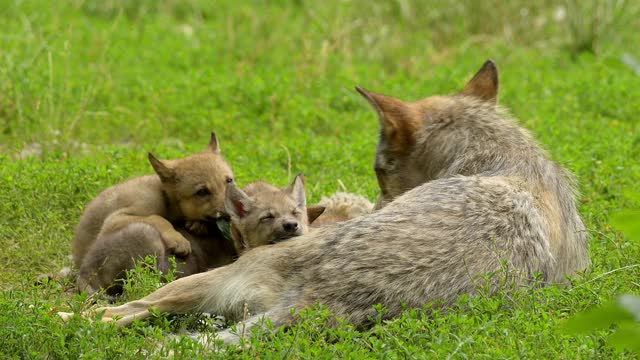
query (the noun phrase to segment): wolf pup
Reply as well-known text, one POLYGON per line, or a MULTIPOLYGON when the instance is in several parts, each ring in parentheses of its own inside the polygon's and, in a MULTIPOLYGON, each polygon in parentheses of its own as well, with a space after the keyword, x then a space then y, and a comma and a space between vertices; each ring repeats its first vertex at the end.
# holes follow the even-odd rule
MULTIPOLYGON (((177 280, 141 299, 118 306, 96 309, 104 312, 103 320, 125 325, 150 315, 150 308, 165 312, 180 313, 200 311, 221 314, 228 318, 241 319, 247 307, 252 316, 241 325, 250 328, 262 317, 269 317, 275 326, 287 325, 294 320, 291 309, 302 309, 318 302, 327 306, 334 314, 345 317, 355 324, 365 324, 377 314, 372 305, 381 304, 387 308, 386 317, 397 317, 405 306, 416 308, 436 300, 448 305, 462 294, 473 294, 480 286, 498 290, 503 284, 527 284, 537 279, 552 283, 564 282, 566 277, 589 266, 587 239, 583 223, 576 208, 575 191, 570 173, 552 161, 525 129, 521 127, 498 105, 498 72, 493 61, 487 61, 461 93, 451 96, 439 96, 408 102, 357 88, 378 113, 381 126, 375 169, 381 191, 381 209, 349 221, 316 230, 293 240, 253 249, 247 252, 233 264, 177 280), (512 281, 504 282, 478 275, 495 272, 509 277, 512 281)), ((238 341, 228 331, 219 335, 227 341, 238 341)))
MULTIPOLYGON (((187 256, 176 256, 177 276, 182 277, 201 272, 233 262, 240 254, 253 247, 275 243, 308 232, 308 222, 303 175, 297 175, 291 186, 282 190, 272 185, 262 182, 255 182, 245 186, 241 191, 234 182, 228 183, 225 193, 225 211, 232 216, 228 240, 218 228, 215 222, 207 223, 207 235, 191 234, 183 226, 177 226, 176 230, 189 241, 192 250, 187 256)), ((157 268, 165 274, 170 268, 170 258, 173 254, 166 248, 157 229, 149 224, 141 223, 132 223, 117 231, 104 236, 90 248, 81 266, 79 273, 79 284, 82 290, 93 292, 101 288, 105 289, 107 295, 116 295, 122 292, 121 282, 126 272, 135 266, 135 260, 150 256, 157 257, 157 268)))
POLYGON ((190 231, 202 231, 203 227, 202 223, 220 217, 224 210, 224 195, 226 184, 233 181, 232 170, 221 154, 215 133, 211 133, 210 141, 205 151, 177 160, 159 160, 149 152, 149 160, 157 174, 132 179, 106 189, 87 206, 77 228, 73 244, 73 254, 75 265, 81 268, 88 250, 101 240, 133 223, 149 225, 159 233, 165 247, 168 251, 177 255, 187 255, 191 250, 189 242, 183 235, 174 229, 172 223, 184 222, 190 231))
POLYGON ((280 189, 270 184, 260 181, 249 184, 241 190, 234 184, 229 184, 225 198, 225 208, 231 217, 231 238, 239 256, 250 249, 264 245, 271 244, 307 233, 309 229, 309 223, 322 214, 324 207, 320 206, 314 208, 313 212, 308 214, 307 209, 303 175, 299 174, 295 178, 293 183, 284 189, 280 189))
POLYGON ((341 192, 337 192, 329 197, 323 197, 319 203, 308 207, 308 213, 315 213, 317 207, 321 214, 311 223, 312 228, 317 228, 349 220, 372 212, 374 208, 374 204, 364 197, 355 193, 341 192))

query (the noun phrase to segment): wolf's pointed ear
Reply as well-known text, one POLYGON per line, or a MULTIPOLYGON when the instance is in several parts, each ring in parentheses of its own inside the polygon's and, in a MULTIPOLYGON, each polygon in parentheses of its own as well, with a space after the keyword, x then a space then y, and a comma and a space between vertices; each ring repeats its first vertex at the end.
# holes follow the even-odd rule
POLYGON ((162 182, 167 182, 172 181, 175 177, 175 171, 164 162, 156 158, 152 153, 148 153, 148 158, 157 175, 159 176, 162 182))
POLYGON ((299 208, 306 208, 306 198, 304 182, 304 175, 300 172, 294 179, 293 183, 284 189, 294 200, 299 208))
POLYGON ((232 182, 227 184, 226 188, 225 197, 225 211, 231 215, 240 218, 244 218, 250 210, 252 203, 252 199, 232 182))
POLYGON ((409 106, 404 102, 398 99, 369 91, 357 85, 356 90, 369 102, 377 113, 379 118, 382 134, 390 141, 394 148, 401 149, 405 148, 412 143, 414 134, 414 123, 415 119, 412 118, 409 106))
POLYGON ((210 141, 207 147, 208 150, 213 152, 217 154, 218 153, 220 153, 220 151, 217 138, 215 132, 211 132, 210 141))
POLYGON ((311 206, 307 206, 307 215, 309 224, 313 223, 319 216, 323 214, 326 208, 325 206, 319 205, 309 205, 311 206))
POLYGON ((481 68, 467 84, 462 92, 463 95, 472 96, 479 98, 490 103, 497 104, 498 98, 499 83, 498 70, 495 63, 491 60, 487 60, 481 68))

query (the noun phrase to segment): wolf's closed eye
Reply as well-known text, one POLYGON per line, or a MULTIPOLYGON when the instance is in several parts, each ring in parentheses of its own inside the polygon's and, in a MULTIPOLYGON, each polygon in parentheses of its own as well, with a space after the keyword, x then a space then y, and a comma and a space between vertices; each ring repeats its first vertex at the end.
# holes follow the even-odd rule
POLYGON ((261 217, 260 220, 262 222, 266 222, 274 219, 274 215, 269 213, 261 217))

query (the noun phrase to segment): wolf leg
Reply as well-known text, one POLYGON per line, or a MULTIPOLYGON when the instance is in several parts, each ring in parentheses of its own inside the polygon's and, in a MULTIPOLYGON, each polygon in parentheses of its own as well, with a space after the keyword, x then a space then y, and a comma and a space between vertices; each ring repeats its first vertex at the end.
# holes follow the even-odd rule
POLYGON ((162 312, 166 312, 174 314, 180 314, 198 311, 213 287, 220 286, 226 277, 224 273, 229 271, 227 269, 221 268, 205 273, 197 274, 179 279, 164 286, 156 291, 141 299, 118 306, 112 307, 104 307, 96 309, 95 312, 104 311, 102 321, 114 321, 120 326, 124 326, 128 325, 137 319, 143 319, 151 316, 150 307, 162 312))
POLYGON ((257 262, 256 259, 265 259, 267 255, 261 253, 256 249, 232 264, 203 273, 193 275, 182 278, 168 284, 140 300, 130 302, 120 306, 99 308, 95 311, 105 311, 103 321, 115 321, 121 326, 128 325, 136 319, 146 318, 151 315, 148 309, 153 308, 159 311, 177 314, 193 312, 209 312, 224 316, 229 319, 242 319, 246 309, 254 314, 268 311, 280 300, 283 288, 283 279, 272 270, 268 262, 257 262))

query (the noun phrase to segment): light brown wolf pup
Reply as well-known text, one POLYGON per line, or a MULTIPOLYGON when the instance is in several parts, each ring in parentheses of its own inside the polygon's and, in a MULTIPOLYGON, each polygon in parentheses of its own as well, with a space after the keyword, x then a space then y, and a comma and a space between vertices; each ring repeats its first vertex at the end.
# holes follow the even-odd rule
POLYGON ((270 184, 260 181, 245 186, 242 190, 233 184, 228 185, 225 200, 225 208, 231 217, 231 235, 236 251, 240 255, 252 248, 264 245, 271 244, 307 233, 309 229, 309 223, 322 213, 315 211, 308 217, 303 175, 299 174, 295 178, 293 183, 288 187, 280 189, 270 184))
POLYGON ((309 206, 307 211, 310 213, 314 212, 316 206, 321 210, 321 214, 311 223, 312 229, 346 221, 364 215, 371 213, 375 207, 369 200, 362 196, 354 193, 342 192, 337 192, 329 197, 323 197, 317 205, 309 206))
MULTIPOLYGON (((228 240, 214 222, 205 224, 207 228, 206 235, 189 233, 183 226, 177 226, 176 230, 189 241, 192 250, 188 255, 176 257, 177 276, 182 277, 198 273, 233 262, 241 254, 251 248, 274 243, 307 233, 309 224, 306 209, 304 182, 303 175, 297 175, 292 185, 282 190, 272 185, 262 182, 254 182, 244 187, 244 191, 239 189, 234 182, 227 184, 225 195, 225 211, 232 216, 228 240)), ((121 281, 127 271, 135 267, 135 261, 150 256, 156 256, 158 269, 165 274, 170 268, 170 256, 174 255, 165 246, 157 229, 151 225, 143 223, 131 223, 120 230, 104 236, 90 248, 80 268, 78 282, 80 289, 92 293, 102 288, 106 290, 107 295, 116 295, 122 292, 121 281)))
MULTIPOLYGON (((538 277, 549 283, 557 283, 589 265, 587 238, 582 221, 577 211, 572 177, 569 172, 552 161, 526 130, 519 126, 496 102, 498 95, 498 73, 494 63, 488 60, 461 93, 451 96, 436 96, 413 102, 407 102, 357 88, 372 105, 380 117, 381 129, 375 168, 382 194, 381 209, 349 221, 319 229, 290 241, 249 250, 233 264, 177 280, 141 299, 119 306, 96 309, 104 312, 103 320, 125 325, 150 315, 150 308, 165 312, 178 313, 201 311, 221 314, 228 318, 242 319, 246 305, 253 316, 243 324, 250 327, 262 317, 269 317, 275 326, 287 325, 294 320, 291 309, 302 309, 318 302, 356 324, 365 324, 376 315, 373 305, 382 304, 386 309, 386 317, 397 317, 404 307, 418 307, 436 300, 451 304, 460 294, 473 294, 480 286, 498 290, 504 284, 528 284, 538 277), (487 282, 478 274, 498 273, 487 282), (508 276, 513 281, 503 282, 502 276, 508 276)), ((226 341, 238 340, 228 332, 220 334, 226 341)))
POLYGON ((134 178, 106 189, 87 206, 77 228, 73 243, 73 254, 75 265, 81 269, 88 251, 103 239, 134 223, 148 225, 159 233, 165 247, 169 252, 179 255, 188 255, 191 250, 189 242, 183 235, 174 229, 172 223, 184 222, 189 230, 200 233, 204 228, 203 223, 220 217, 224 210, 224 197, 226 184, 233 181, 233 174, 231 168, 221 155, 216 135, 212 132, 209 144, 204 151, 178 160, 159 160, 150 153, 149 160, 157 174, 134 178))

